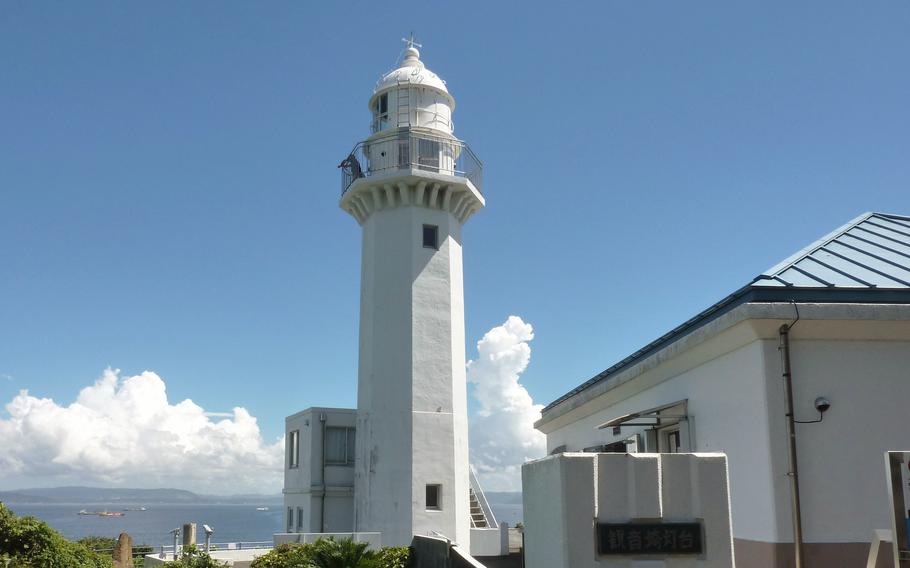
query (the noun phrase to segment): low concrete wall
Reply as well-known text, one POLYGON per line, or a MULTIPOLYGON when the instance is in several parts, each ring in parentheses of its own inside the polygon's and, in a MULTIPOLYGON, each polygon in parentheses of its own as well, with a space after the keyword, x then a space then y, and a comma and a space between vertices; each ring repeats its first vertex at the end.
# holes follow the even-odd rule
POLYGON ((412 541, 412 560, 414 568, 486 568, 460 547, 443 538, 424 536, 415 536, 412 541))
MULTIPOLYGON (((226 564, 231 568, 249 568, 253 560, 267 553, 272 549, 265 548, 260 549, 222 550, 211 551, 210 556, 214 559, 226 564)), ((162 559, 158 553, 144 556, 143 565, 146 568, 154 566, 164 566, 173 561, 172 554, 167 554, 167 558, 162 559)))
POLYGON ((655 562, 654 566, 697 568, 730 568, 734 566, 726 456, 722 454, 608 454, 569 453, 549 457, 526 464, 522 467, 525 523, 525 559, 527 568, 630 568, 644 561, 655 562), (676 556, 663 554, 599 555, 596 538, 596 523, 663 522, 694 522, 702 524, 704 535, 704 552, 699 555, 676 556))
POLYGON ((470 545, 470 551, 472 556, 501 556, 509 554, 509 536, 508 525, 501 522, 499 528, 472 528, 470 531, 471 536, 470 545))

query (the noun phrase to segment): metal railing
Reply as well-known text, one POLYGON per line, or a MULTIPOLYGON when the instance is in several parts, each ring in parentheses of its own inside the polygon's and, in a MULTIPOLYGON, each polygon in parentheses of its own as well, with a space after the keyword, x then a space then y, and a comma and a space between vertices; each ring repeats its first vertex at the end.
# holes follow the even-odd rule
POLYGON ((466 178, 471 182, 477 190, 482 192, 482 163, 465 143, 456 139, 402 130, 394 134, 358 143, 338 167, 342 169, 342 196, 353 182, 360 178, 396 170, 413 169, 466 178))
MULTIPOLYGON (((273 541, 241 541, 236 542, 210 543, 210 552, 243 550, 256 549, 270 549, 274 547, 273 541)), ((172 558, 175 554, 175 547, 172 545, 161 545, 155 549, 145 552, 145 554, 156 554, 161 558, 172 558)), ((184 549, 183 545, 176 546, 176 554, 179 555, 184 549)), ((204 545, 196 544, 197 550, 204 551, 204 545)))

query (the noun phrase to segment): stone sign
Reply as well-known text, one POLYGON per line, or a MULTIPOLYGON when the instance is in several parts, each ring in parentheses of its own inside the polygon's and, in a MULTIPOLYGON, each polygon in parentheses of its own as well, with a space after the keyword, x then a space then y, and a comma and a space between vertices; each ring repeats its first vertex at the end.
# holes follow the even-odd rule
POLYGON ((602 555, 637 555, 644 554, 667 555, 699 555, 703 550, 702 524, 694 523, 598 523, 598 552, 602 555))

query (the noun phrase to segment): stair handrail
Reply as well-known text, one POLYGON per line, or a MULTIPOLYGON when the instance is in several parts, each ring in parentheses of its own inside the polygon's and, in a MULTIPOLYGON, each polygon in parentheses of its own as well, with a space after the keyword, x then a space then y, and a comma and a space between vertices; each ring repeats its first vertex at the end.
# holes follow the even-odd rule
POLYGON ((472 465, 469 465, 469 474, 470 486, 474 493, 476 498, 487 521, 487 526, 490 528, 499 528, 499 525, 488 502, 484 492, 477 479, 476 474, 472 465))

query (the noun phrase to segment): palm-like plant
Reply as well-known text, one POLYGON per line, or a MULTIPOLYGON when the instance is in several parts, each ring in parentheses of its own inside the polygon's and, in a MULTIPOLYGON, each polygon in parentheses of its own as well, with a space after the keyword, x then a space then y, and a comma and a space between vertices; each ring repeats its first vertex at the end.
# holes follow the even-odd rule
POLYGON ((355 542, 351 539, 336 540, 331 537, 327 539, 321 539, 312 544, 311 561, 316 568, 366 568, 374 561, 375 553, 368 549, 368 543, 362 542, 355 542))

